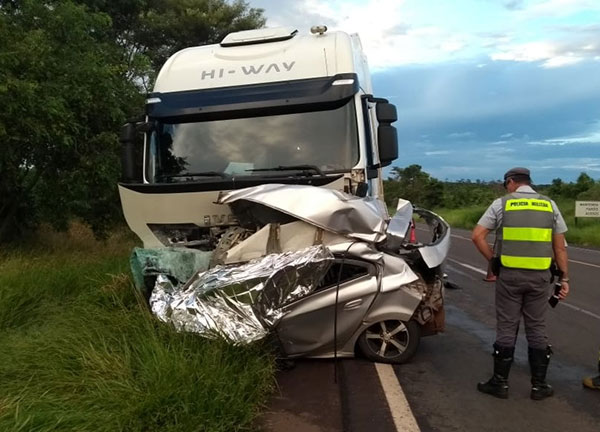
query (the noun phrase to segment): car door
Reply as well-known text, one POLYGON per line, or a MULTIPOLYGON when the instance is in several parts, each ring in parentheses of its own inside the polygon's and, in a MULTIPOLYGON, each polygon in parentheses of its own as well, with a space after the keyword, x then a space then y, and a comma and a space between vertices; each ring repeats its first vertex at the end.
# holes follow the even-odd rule
POLYGON ((372 264, 362 261, 345 259, 342 265, 341 260, 336 260, 315 291, 310 295, 294 302, 284 307, 284 316, 276 327, 276 331, 282 344, 284 352, 289 356, 310 355, 323 355, 334 350, 334 323, 335 311, 337 307, 337 342, 338 350, 354 334, 377 294, 377 278, 376 267, 372 264), (342 266, 342 275, 340 279, 338 300, 336 305, 336 293, 340 271, 340 266, 342 266))

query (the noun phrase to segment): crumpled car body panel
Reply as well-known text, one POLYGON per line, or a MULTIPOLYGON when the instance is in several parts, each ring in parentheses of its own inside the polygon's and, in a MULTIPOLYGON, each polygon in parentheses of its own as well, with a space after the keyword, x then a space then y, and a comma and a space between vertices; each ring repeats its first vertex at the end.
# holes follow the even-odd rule
POLYGON ((385 238, 387 211, 384 204, 378 200, 370 197, 362 198, 329 189, 310 186, 294 185, 267 184, 259 186, 227 192, 219 198, 218 202, 222 204, 231 204, 240 200, 252 202, 266 206, 331 232, 353 238, 376 243, 385 238))
POLYGON ((387 319, 414 320, 423 325, 436 321, 434 332, 441 331, 443 326, 434 317, 443 314, 443 287, 441 281, 441 266, 448 249, 450 233, 448 224, 432 212, 412 207, 407 201, 402 201, 394 218, 390 219, 385 208, 377 201, 310 186, 271 184, 233 191, 220 196, 219 203, 230 206, 240 225, 253 233, 219 253, 219 260, 211 260, 211 269, 202 268, 184 284, 169 274, 157 278, 150 301, 153 311, 161 320, 171 323, 177 330, 195 332, 207 337, 222 337, 235 344, 249 343, 273 335, 277 337, 283 354, 290 357, 306 356, 327 357, 332 355, 351 356, 358 336, 372 323, 387 319), (428 222, 432 231, 432 241, 425 244, 407 244, 406 239, 414 211, 428 222), (337 330, 334 335, 334 318, 337 330))

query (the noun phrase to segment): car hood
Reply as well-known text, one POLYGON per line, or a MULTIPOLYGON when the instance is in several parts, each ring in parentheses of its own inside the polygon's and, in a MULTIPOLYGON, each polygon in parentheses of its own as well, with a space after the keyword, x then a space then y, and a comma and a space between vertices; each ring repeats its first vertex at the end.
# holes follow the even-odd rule
POLYGON ((311 186, 295 185, 268 184, 259 186, 228 192, 219 197, 218 203, 225 204, 232 204, 238 201, 248 201, 266 206, 326 230, 334 233, 369 242, 377 243, 385 240, 388 214, 384 204, 379 200, 368 197, 363 198, 329 189, 311 186))
POLYGON ((413 206, 409 201, 400 199, 394 216, 390 219, 385 205, 377 199, 369 197, 359 197, 334 190, 301 185, 269 184, 228 192, 219 197, 217 203, 233 205, 244 201, 268 207, 325 230, 346 237, 380 245, 382 249, 393 252, 405 247, 418 251, 429 268, 439 267, 446 258, 450 244, 450 226, 443 218, 431 211, 413 206), (429 226, 432 236, 432 241, 408 245, 406 239, 416 214, 429 226))

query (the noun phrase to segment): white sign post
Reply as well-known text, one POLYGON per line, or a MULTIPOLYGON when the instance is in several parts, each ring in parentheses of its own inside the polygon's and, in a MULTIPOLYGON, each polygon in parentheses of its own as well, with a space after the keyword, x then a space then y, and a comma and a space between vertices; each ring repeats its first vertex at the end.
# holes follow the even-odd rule
POLYGON ((588 217, 595 217, 600 218, 600 201, 575 201, 575 223, 577 223, 577 218, 588 217))

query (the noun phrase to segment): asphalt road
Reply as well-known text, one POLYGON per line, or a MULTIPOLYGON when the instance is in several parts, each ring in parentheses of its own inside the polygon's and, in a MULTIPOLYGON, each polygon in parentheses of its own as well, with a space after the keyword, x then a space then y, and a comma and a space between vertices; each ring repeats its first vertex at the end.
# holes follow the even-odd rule
POLYGON ((542 401, 529 400, 529 372, 527 358, 527 345, 521 328, 514 363, 510 378, 510 396, 508 400, 499 400, 476 391, 476 382, 489 378, 492 366, 491 347, 495 337, 494 302, 494 284, 482 281, 487 265, 472 244, 469 231, 454 229, 451 250, 446 267, 449 280, 460 289, 446 290, 446 333, 429 338, 424 338, 417 354, 411 363, 397 368, 396 373, 422 431, 559 431, 563 430, 600 431, 600 393, 584 389, 580 386, 582 377, 597 372, 596 366, 600 344, 600 251, 575 248, 569 248, 569 269, 572 291, 566 301, 547 313, 548 333, 554 352, 548 372, 548 380, 555 388, 555 397, 542 401))
MULTIPOLYGON (((449 279, 458 289, 446 289, 446 331, 442 334, 422 339, 416 355, 409 364, 394 367, 394 372, 418 426, 423 431, 514 431, 542 432, 572 430, 583 432, 600 430, 600 392, 582 389, 581 378, 595 373, 600 345, 600 251, 569 247, 569 270, 571 282, 571 292, 567 300, 548 312, 548 332, 554 352, 548 372, 548 380, 555 388, 555 396, 543 401, 529 400, 530 378, 527 360, 527 346, 524 335, 520 333, 510 378, 510 395, 508 400, 500 400, 476 391, 476 382, 489 379, 492 369, 492 344, 494 340, 494 284, 482 281, 487 265, 472 245, 469 231, 453 229, 452 245, 446 266, 449 279)), ((337 383, 333 379, 333 362, 304 360, 297 363, 294 369, 279 373, 279 391, 271 403, 264 422, 266 431, 394 431, 403 429, 393 422, 389 407, 390 400, 377 376, 375 366, 368 361, 357 359, 340 361, 337 383)))

